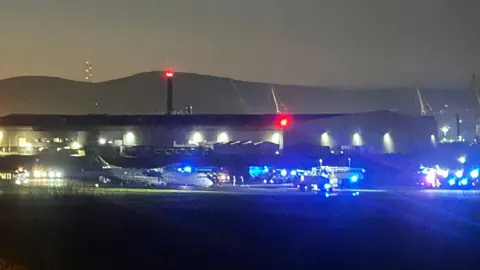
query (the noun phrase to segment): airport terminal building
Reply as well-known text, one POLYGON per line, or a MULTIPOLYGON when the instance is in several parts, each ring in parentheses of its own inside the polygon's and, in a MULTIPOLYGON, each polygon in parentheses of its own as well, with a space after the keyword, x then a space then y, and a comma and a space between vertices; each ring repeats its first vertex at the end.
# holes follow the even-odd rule
POLYGON ((22 152, 36 151, 43 148, 62 147, 66 144, 74 148, 83 145, 100 145, 116 147, 143 146, 151 146, 155 149, 191 147, 201 146, 214 149, 248 149, 252 151, 276 148, 277 151, 302 145, 328 148, 332 150, 355 150, 382 153, 405 153, 421 148, 436 146, 437 137, 437 123, 433 118, 407 115, 389 111, 378 111, 365 113, 349 114, 253 115, 197 115, 193 114, 181 115, 83 115, 79 116, 69 115, 10 115, 0 118, 0 151, 5 153, 10 152, 22 152))

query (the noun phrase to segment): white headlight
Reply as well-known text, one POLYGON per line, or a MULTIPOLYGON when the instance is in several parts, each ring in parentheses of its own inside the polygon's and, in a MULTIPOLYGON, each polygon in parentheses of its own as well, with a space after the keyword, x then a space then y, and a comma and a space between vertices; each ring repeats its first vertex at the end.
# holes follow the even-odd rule
POLYGON ((63 176, 62 172, 56 172, 55 175, 57 178, 61 178, 63 176))
POLYGON ((55 172, 51 171, 48 173, 48 177, 50 178, 54 178, 55 176, 55 172))
POLYGON ((470 174, 471 178, 478 178, 479 176, 479 170, 477 169, 475 169, 471 171, 470 174))

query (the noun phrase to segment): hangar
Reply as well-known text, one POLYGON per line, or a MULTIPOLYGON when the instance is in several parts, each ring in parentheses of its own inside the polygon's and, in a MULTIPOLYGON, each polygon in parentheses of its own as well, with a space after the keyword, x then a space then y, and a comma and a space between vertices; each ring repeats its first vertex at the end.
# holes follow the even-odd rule
POLYGON ((211 148, 221 145, 239 144, 244 145, 258 145, 269 142, 280 150, 301 145, 318 146, 341 150, 355 150, 386 153, 401 152, 405 153, 416 149, 435 145, 437 136, 437 124, 434 118, 406 115, 390 111, 377 111, 353 114, 305 114, 283 115, 268 114, 256 115, 202 115, 198 114, 172 115, 8 115, 0 118, 0 151, 4 153, 36 151, 41 148, 47 148, 68 143, 73 147, 81 145, 110 145, 119 147, 145 145, 164 148, 179 147, 195 147, 200 146, 211 148))

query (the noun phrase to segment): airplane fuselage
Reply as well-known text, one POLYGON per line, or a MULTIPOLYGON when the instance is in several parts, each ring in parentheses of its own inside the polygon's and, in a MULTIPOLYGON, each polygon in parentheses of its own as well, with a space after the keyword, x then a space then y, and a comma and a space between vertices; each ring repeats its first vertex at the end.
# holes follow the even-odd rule
POLYGON ((48 175, 47 172, 56 171, 61 171, 62 177, 82 180, 97 183, 101 182, 106 183, 115 183, 130 184, 146 186, 159 186, 163 187, 174 186, 190 186, 203 188, 207 188, 213 185, 213 181, 209 179, 205 173, 193 172, 192 171, 186 172, 179 170, 174 166, 169 166, 160 168, 146 169, 124 168, 112 165, 107 162, 96 154, 90 156, 47 159, 46 163, 41 164, 36 170, 48 175))
POLYGON ((206 174, 200 173, 192 173, 166 172, 156 175, 147 175, 144 170, 137 169, 121 168, 113 167, 115 168, 106 168, 102 170, 94 171, 85 171, 71 174, 71 177, 78 178, 99 180, 101 182, 119 181, 124 183, 141 185, 146 186, 168 187, 171 186, 190 186, 194 187, 207 188, 213 185, 213 181, 208 178, 206 174))

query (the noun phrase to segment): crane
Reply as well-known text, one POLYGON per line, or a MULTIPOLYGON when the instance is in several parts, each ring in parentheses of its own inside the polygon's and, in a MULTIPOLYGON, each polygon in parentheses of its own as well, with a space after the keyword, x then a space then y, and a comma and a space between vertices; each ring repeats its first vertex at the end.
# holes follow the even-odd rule
POLYGON ((232 87, 236 93, 238 97, 243 110, 244 110, 246 114, 251 113, 251 109, 250 108, 243 98, 242 95, 236 85, 234 80, 232 78, 228 78, 229 81, 232 87))
POLYGON ((469 88, 474 93, 477 100, 478 105, 480 108, 480 89, 477 82, 476 75, 474 74, 472 74, 472 77, 469 88))
POLYGON ((418 98, 420 105, 420 111, 422 116, 428 115, 427 114, 427 112, 432 110, 431 106, 425 101, 421 93, 420 88, 417 82, 416 90, 418 98))
POLYGON ((288 113, 288 110, 284 103, 281 100, 276 90, 274 85, 272 85, 271 88, 271 92, 275 107, 276 114, 283 114, 288 113))

